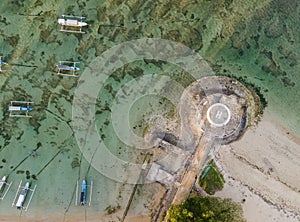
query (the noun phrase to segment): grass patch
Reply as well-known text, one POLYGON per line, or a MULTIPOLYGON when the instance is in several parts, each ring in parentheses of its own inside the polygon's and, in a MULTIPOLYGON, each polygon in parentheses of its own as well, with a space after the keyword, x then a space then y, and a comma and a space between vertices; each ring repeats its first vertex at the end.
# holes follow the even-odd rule
POLYGON ((208 165, 204 170, 201 175, 201 176, 199 179, 199 184, 208 194, 213 195, 215 192, 223 189, 225 181, 222 174, 219 172, 213 160, 211 160, 208 165), (210 167, 210 169, 205 176, 203 176, 208 167, 210 167))

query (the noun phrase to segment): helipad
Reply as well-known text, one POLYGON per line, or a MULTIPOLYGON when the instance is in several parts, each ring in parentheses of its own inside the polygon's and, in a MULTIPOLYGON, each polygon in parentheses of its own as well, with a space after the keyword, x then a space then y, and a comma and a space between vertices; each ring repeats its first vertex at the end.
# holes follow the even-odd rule
POLYGON ((230 121, 231 115, 229 108, 225 105, 221 103, 215 103, 208 108, 207 113, 207 119, 211 125, 218 127, 220 127, 224 126, 230 121))

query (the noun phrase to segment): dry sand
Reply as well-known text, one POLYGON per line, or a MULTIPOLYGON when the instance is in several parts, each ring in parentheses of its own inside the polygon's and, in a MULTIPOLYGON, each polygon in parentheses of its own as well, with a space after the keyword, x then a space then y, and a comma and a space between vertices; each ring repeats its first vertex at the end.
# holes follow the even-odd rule
POLYGON ((265 221, 263 222, 285 221, 289 222, 300 221, 300 160, 300 139, 294 136, 286 129, 277 124, 275 120, 267 111, 262 120, 256 127, 249 129, 241 139, 229 145, 216 148, 215 154, 218 165, 223 172, 227 183, 222 191, 215 195, 222 197, 229 197, 238 202, 246 201, 242 205, 246 219, 250 222, 265 221))

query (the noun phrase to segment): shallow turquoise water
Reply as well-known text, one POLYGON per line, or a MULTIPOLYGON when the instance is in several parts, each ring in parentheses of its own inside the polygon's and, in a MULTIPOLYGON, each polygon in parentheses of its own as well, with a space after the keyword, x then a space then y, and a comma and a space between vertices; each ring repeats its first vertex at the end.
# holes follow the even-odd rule
MULTIPOLYGON (((92 211, 104 211, 107 206, 124 206, 133 186, 120 184, 103 176, 91 167, 89 171, 89 160, 82 159, 79 167, 71 168, 82 158, 71 128, 72 101, 77 82, 76 78, 60 77, 55 74, 55 64, 60 60, 68 60, 81 61, 80 66, 82 71, 98 56, 109 48, 125 41, 146 37, 163 38, 182 43, 198 52, 211 66, 215 72, 242 76, 261 87, 269 103, 269 110, 291 131, 300 136, 299 64, 299 3, 293 0, 263 1, 242 4, 237 1, 195 1, 167 1, 163 3, 150 1, 130 1, 120 2, 91 0, 87 1, 41 1, 37 0, 19 1, 2 0, 0 4, 0 50, 8 64, 6 73, 0 74, 1 97, 0 159, 5 161, 0 162, 0 176, 8 174, 15 182, 5 202, 0 202, 0 214, 5 214, 9 208, 12 214, 18 214, 15 209, 10 207, 18 182, 26 179, 26 171, 30 171, 30 176, 37 175, 38 180, 32 182, 39 186, 31 204, 30 214, 36 214, 47 207, 47 212, 59 212, 62 216, 70 206, 74 207, 74 188, 77 180, 86 176, 88 181, 93 180, 95 185, 92 211), (88 26, 84 35, 61 33, 56 23, 57 18, 63 13, 87 16, 88 26), (8 103, 11 99, 35 101, 32 120, 8 118, 6 110, 8 103), (35 148, 39 157, 33 158, 29 153, 35 148), (25 172, 17 174, 18 169, 25 172)), ((194 80, 188 74, 170 64, 165 64, 155 61, 140 61, 128 65, 123 69, 118 70, 106 82, 107 86, 100 91, 98 98, 96 122, 103 138, 112 153, 122 159, 138 161, 139 152, 123 144, 116 136, 110 122, 111 115, 110 108, 113 103, 114 96, 125 84, 139 76, 157 74, 167 75, 186 86, 194 80)), ((158 113, 167 109, 173 110, 173 105, 166 102, 161 105, 159 97, 149 99, 150 106, 146 97, 135 104, 130 115, 133 127, 142 122, 140 118, 148 118, 152 110, 158 113), (146 116, 138 115, 141 108, 146 116)), ((141 134, 147 126, 143 125, 134 129, 137 134, 141 134)))

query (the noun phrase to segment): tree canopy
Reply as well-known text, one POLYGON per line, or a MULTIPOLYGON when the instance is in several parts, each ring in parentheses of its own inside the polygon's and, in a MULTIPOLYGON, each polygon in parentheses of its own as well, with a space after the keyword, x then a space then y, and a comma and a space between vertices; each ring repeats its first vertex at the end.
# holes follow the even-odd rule
POLYGON ((184 202, 180 205, 172 205, 170 209, 169 209, 167 213, 168 217, 168 222, 243 222, 247 221, 243 218, 243 212, 240 204, 233 202, 230 198, 223 199, 215 197, 205 197, 191 196, 184 202))

